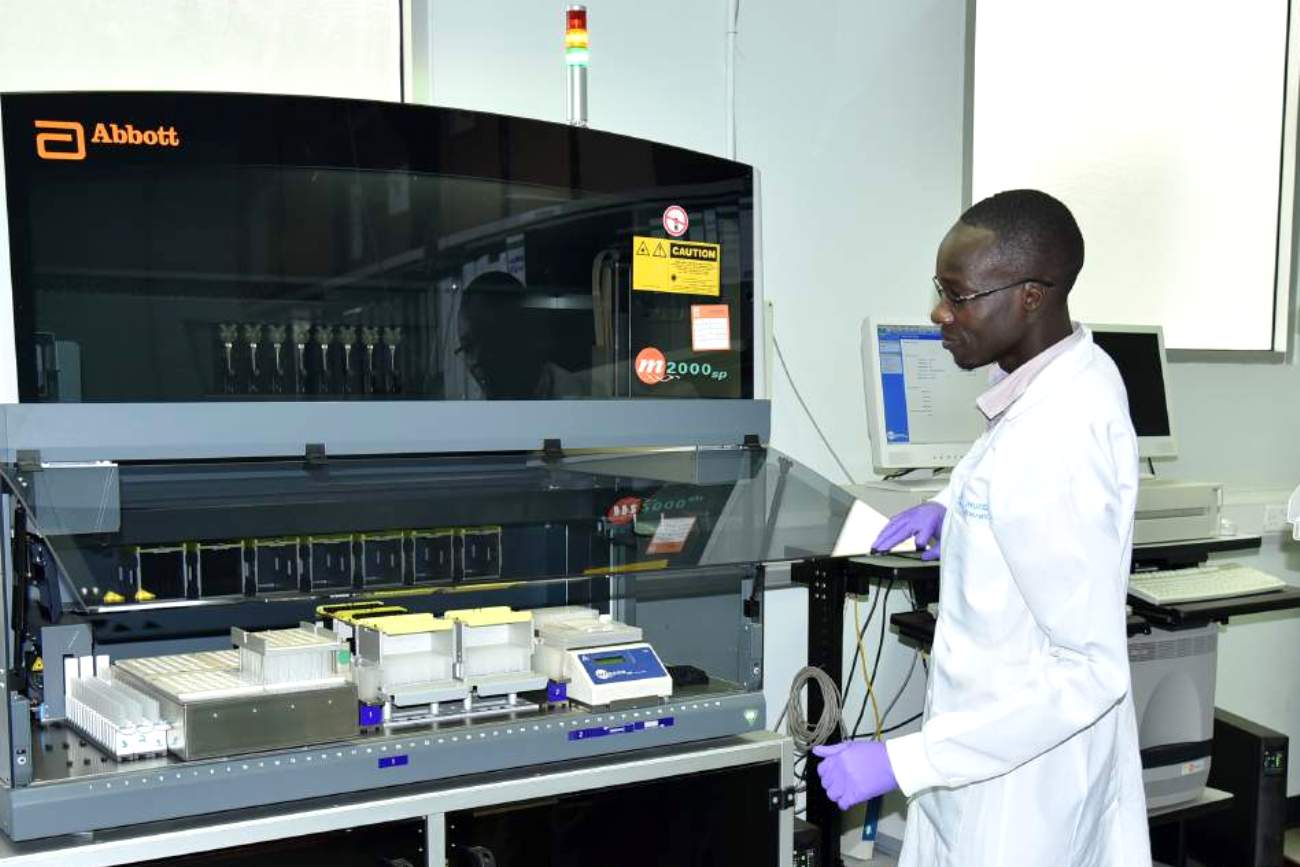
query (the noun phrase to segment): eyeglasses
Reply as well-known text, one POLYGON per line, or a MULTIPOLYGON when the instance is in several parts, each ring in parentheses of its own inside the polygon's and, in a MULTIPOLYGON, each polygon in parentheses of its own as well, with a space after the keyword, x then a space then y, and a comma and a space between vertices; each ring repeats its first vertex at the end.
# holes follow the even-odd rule
POLYGON ((963 295, 958 295, 952 292, 943 285, 938 276, 933 276, 932 280, 939 297, 953 307, 957 307, 978 299, 1029 283, 1037 283, 1049 288, 1056 287, 1054 282, 1033 277, 1021 279, 1009 284, 996 288, 963 295))

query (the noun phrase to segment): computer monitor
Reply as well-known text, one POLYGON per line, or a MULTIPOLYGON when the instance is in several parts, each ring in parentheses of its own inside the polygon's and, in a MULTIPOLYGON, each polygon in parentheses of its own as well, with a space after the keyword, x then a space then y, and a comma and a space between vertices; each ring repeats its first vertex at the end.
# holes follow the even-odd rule
POLYGON ((943 347, 939 328, 930 324, 869 318, 863 323, 862 348, 869 435, 873 467, 879 473, 912 468, 954 467, 987 426, 987 421, 975 405, 976 398, 989 387, 987 369, 965 371, 956 366, 949 351, 943 347))
POLYGON ((1095 343, 1110 355, 1116 364, 1127 391, 1131 419, 1138 438, 1139 455, 1143 458, 1177 457, 1177 447, 1169 413, 1165 353, 1161 328, 1153 326, 1090 325, 1095 343))

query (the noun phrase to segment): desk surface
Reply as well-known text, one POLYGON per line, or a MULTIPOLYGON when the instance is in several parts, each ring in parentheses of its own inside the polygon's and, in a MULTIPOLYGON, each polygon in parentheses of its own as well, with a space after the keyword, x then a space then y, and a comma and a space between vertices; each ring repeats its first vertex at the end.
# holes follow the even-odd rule
POLYGON ((878 578, 897 578, 906 579, 939 577, 939 561, 924 561, 916 557, 897 554, 871 554, 851 558, 851 562, 878 578))
POLYGON ((1247 551, 1260 549, 1262 542, 1262 535, 1240 534, 1229 536, 1221 536, 1210 538, 1154 543, 1134 544, 1134 553, 1156 553, 1186 549, 1200 551, 1206 553, 1220 553, 1234 551, 1247 551))
MULTIPOLYGON (((1226 622, 1232 617, 1266 612, 1300 609, 1300 587, 1293 587, 1270 593, 1170 605, 1155 605, 1130 596, 1128 600, 1133 612, 1152 624, 1168 629, 1190 628, 1217 621, 1226 622)), ((852 589, 856 592, 865 591, 867 582, 886 580, 925 581, 939 578, 939 563, 886 554, 854 557, 850 562, 858 582, 852 589)), ((1222 538, 1137 546, 1134 550, 1134 562, 1152 559, 1200 557, 1213 553, 1254 550, 1260 546, 1260 536, 1235 536, 1222 538)), ((895 620, 903 634, 915 638, 916 623, 905 624, 895 620)), ((937 598, 936 585, 923 583, 914 586, 931 588, 926 602, 937 598)), ((1130 635, 1134 634, 1130 617, 1130 635)))
MULTIPOLYGON (((891 616, 890 621, 897 629, 900 636, 925 649, 929 648, 933 643, 936 621, 935 617, 926 610, 900 612, 891 616)), ((1130 637, 1139 634, 1150 634, 1150 625, 1144 618, 1136 615, 1129 615, 1127 619, 1127 630, 1130 637)))
MULTIPOLYGON (((1203 559, 1210 554, 1259 550, 1263 538, 1257 535, 1237 535, 1217 538, 1134 545, 1133 558, 1135 564, 1166 560, 1191 562, 1203 559)), ((939 561, 923 561, 911 556, 896 554, 870 554, 851 558, 851 562, 873 578, 884 579, 892 578, 908 580, 939 578, 939 561)))

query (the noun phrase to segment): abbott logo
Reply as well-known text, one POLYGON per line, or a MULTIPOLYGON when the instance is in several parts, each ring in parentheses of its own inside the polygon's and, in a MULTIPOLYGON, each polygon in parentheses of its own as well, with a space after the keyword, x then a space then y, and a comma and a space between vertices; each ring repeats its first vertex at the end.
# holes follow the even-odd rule
POLYGON ((143 130, 135 128, 132 124, 97 123, 92 138, 92 143, 120 145, 160 147, 179 147, 180 139, 175 127, 166 127, 160 126, 156 129, 143 130))
POLYGON ((38 131, 36 135, 36 150, 39 158, 47 160, 84 160, 86 156, 86 146, 85 131, 83 125, 77 122, 46 120, 35 120, 34 125, 38 131))
MULTIPOLYGON (((36 120, 36 147, 39 158, 49 160, 86 160, 86 129, 82 123, 70 121, 36 120)), ((95 123, 89 143, 99 145, 137 147, 179 147, 181 143, 179 134, 174 126, 160 126, 155 129, 138 129, 133 124, 101 123, 95 123)))

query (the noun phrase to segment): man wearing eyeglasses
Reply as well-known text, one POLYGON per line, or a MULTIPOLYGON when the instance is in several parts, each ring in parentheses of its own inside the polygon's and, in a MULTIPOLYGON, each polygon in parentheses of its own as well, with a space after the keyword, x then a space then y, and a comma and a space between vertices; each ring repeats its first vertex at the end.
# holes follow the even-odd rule
POLYGON ((818 747, 819 774, 826 791, 843 809, 899 787, 910 799, 901 867, 924 865, 1070 867, 1149 867, 1151 862, 1128 660, 1125 604, 1139 461, 1124 388, 1113 362, 1069 316, 1068 296, 1083 263, 1083 238, 1067 206, 1041 191, 1014 190, 982 200, 964 213, 940 244, 934 281, 939 297, 931 316, 956 363, 967 370, 992 365, 991 386, 976 402, 989 424, 935 500, 895 516, 872 547, 887 551, 909 537, 933 560, 942 548, 940 602, 922 730, 889 740, 818 747))

